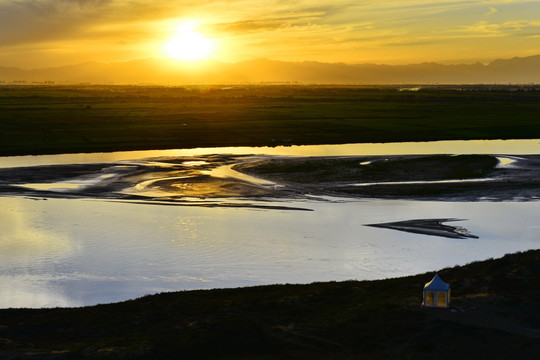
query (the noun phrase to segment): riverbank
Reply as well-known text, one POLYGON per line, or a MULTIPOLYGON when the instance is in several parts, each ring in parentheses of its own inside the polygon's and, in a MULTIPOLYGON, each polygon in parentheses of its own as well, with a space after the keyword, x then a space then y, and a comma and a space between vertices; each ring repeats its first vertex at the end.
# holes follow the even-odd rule
POLYGON ((354 281, 195 291, 160 294, 121 303, 69 309, 16 309, 0 310, 0 357, 8 359, 61 359, 84 358, 115 359, 179 358, 186 359, 267 359, 271 358, 324 359, 440 358, 445 359, 478 357, 535 359, 540 351, 540 277, 540 249, 489 260, 440 270, 438 275, 452 286, 452 309, 425 309, 420 307, 423 285, 433 277, 434 273, 376 281, 354 281))

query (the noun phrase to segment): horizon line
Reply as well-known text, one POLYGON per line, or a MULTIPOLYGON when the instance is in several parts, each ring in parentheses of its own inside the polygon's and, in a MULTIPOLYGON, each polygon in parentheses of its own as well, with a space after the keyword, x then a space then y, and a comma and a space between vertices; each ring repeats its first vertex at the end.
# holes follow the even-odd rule
POLYGON ((57 69, 67 67, 79 66, 87 64, 112 65, 119 64, 124 64, 136 62, 155 61, 165 62, 171 64, 176 64, 180 66, 195 67, 206 64, 234 65, 244 63, 259 61, 265 61, 277 63, 292 64, 304 64, 308 63, 328 65, 363 66, 381 66, 396 67, 434 64, 442 66, 470 66, 477 65, 488 66, 497 61, 507 61, 519 59, 524 59, 536 57, 540 57, 540 53, 535 55, 523 56, 517 56, 505 58, 495 58, 487 62, 478 61, 464 62, 434 61, 427 60, 422 62, 418 62, 398 64, 394 64, 370 62, 349 63, 345 62, 326 62, 315 60, 301 60, 295 61, 279 60, 262 57, 243 60, 232 62, 228 62, 210 59, 194 61, 184 61, 161 57, 136 58, 127 60, 121 60, 105 62, 93 60, 75 63, 52 66, 35 67, 27 68, 0 64, 0 68, 11 69, 16 69, 26 71, 53 69, 57 69))

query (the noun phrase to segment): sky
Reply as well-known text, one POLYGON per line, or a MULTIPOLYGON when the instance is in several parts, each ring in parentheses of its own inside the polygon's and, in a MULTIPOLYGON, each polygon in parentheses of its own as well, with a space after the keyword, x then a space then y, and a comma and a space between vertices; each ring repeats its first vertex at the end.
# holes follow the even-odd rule
POLYGON ((184 47, 183 51, 193 55, 203 51, 192 47, 194 43, 206 43, 204 55, 190 59, 182 58, 177 61, 196 61, 203 57, 222 62, 235 62, 260 58, 284 61, 312 61, 354 64, 360 63, 405 64, 426 62, 457 63, 487 62, 500 58, 522 57, 540 54, 540 1, 516 0, 445 1, 411 0, 192 0, 185 1, 158 0, 0 0, 0 65, 27 68, 55 67, 92 61, 111 62, 150 58, 183 57, 170 49, 171 45, 184 47), (179 45, 179 32, 188 28, 191 32, 191 45, 179 45))

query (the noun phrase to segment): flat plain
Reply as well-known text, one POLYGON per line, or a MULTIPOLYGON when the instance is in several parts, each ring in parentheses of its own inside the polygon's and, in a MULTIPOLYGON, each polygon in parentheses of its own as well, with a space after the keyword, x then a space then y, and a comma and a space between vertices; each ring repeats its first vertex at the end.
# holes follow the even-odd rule
POLYGON ((169 149, 206 147, 299 145, 444 140, 540 138, 540 123, 537 119, 540 108, 540 87, 533 85, 416 86, 345 86, 265 85, 187 87, 78 85, 74 86, 0 86, 0 156, 12 155, 169 149))

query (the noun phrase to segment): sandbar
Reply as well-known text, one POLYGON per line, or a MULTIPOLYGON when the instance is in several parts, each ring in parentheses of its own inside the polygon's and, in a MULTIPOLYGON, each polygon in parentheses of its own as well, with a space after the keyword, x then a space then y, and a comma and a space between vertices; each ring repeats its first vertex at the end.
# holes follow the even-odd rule
POLYGON ((417 219, 393 222, 374 224, 366 224, 365 226, 377 227, 413 233, 459 239, 472 238, 478 239, 478 236, 471 234, 465 228, 457 226, 444 225, 445 222, 462 221, 465 219, 447 218, 437 218, 435 219, 417 219))

